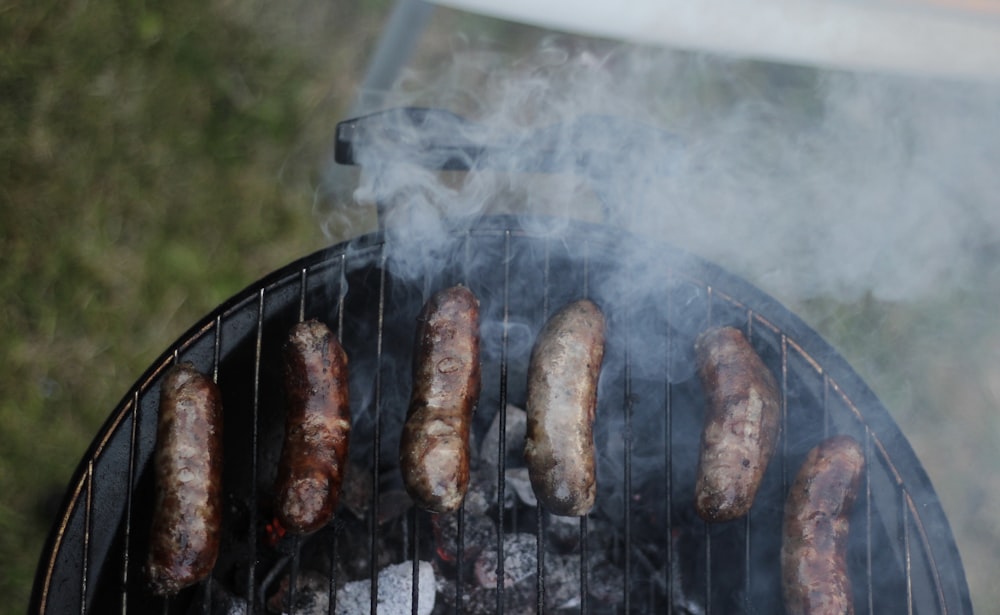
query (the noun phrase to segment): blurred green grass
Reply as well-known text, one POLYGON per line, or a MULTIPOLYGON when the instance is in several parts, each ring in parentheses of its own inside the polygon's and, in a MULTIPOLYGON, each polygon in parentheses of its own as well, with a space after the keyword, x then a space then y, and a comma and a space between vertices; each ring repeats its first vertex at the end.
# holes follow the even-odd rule
POLYGON ((0 9, 0 290, 0 478, 0 590, 0 613, 24 612, 43 542, 68 480, 95 433, 127 389, 163 349, 212 308, 265 273, 327 244, 313 213, 314 192, 335 124, 350 104, 388 3, 205 3, 183 0, 178 2, 4 3, 0 9))

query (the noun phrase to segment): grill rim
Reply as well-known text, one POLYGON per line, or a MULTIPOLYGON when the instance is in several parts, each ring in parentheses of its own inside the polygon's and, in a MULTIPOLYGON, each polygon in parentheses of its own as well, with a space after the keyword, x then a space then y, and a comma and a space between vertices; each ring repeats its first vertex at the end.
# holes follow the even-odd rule
MULTIPOLYGON (((753 314, 750 320, 782 331, 782 344, 791 343, 803 357, 821 364, 825 390, 831 385, 867 429, 865 447, 880 455, 892 470, 901 495, 900 509, 918 531, 915 537, 904 531, 907 560, 914 539, 927 551, 937 584, 937 594, 945 613, 972 613, 971 597, 957 544, 943 508, 924 467, 906 437, 877 396, 837 350, 795 313, 748 281, 707 260, 664 243, 631 234, 624 230, 586 221, 552 218, 560 229, 553 237, 565 236, 592 244, 622 248, 627 240, 647 255, 654 249, 684 264, 681 276, 695 281, 753 314), (940 534, 930 538, 926 527, 932 524, 940 534), (777 328, 771 321, 779 321, 782 326, 777 328)), ((39 558, 28 609, 32 613, 45 612, 52 579, 76 507, 84 504, 84 560, 80 562, 84 612, 86 608, 87 569, 101 569, 104 562, 90 563, 89 544, 95 464, 124 421, 131 421, 129 428, 134 433, 138 423, 139 401, 181 353, 209 334, 215 334, 213 370, 218 370, 220 321, 263 300, 266 293, 294 276, 305 276, 311 269, 324 268, 364 251, 380 250, 379 261, 368 264, 385 270, 385 246, 393 242, 390 231, 380 229, 321 248, 263 276, 223 302, 178 337, 138 378, 99 429, 72 476, 39 558)), ((547 220, 549 216, 503 214, 473 219, 455 219, 448 221, 451 237, 465 232, 467 237, 495 233, 533 237, 545 236, 524 224, 525 220, 547 220)), ((130 502, 137 473, 135 454, 130 445, 128 474, 130 502)), ((122 522, 133 523, 131 505, 122 514, 122 522)), ((338 331, 342 331, 343 309, 338 312, 338 331)))

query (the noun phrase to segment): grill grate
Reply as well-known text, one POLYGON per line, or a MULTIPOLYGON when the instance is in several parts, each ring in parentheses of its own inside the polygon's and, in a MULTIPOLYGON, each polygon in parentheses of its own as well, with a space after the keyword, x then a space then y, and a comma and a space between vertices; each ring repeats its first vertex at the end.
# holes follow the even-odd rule
MULTIPOLYGON (((283 420, 277 350, 293 322, 316 316, 334 325, 351 358, 352 402, 355 419, 351 457, 370 470, 372 489, 366 521, 371 613, 378 612, 378 576, 386 557, 412 561, 412 613, 420 596, 418 560, 433 559, 431 518, 410 508, 397 552, 379 557, 389 532, 379 525, 386 468, 390 466, 408 391, 406 379, 414 318, 423 300, 439 287, 464 282, 481 298, 484 342, 483 397, 476 421, 478 435, 499 411, 497 489, 495 612, 504 614, 511 589, 505 586, 504 538, 523 532, 536 534, 533 608, 543 611, 553 591, 546 574, 548 532, 544 511, 504 513, 506 404, 522 401, 529 343, 547 316, 569 299, 590 295, 609 316, 609 338, 598 413, 601 475, 597 511, 579 520, 579 601, 569 613, 663 612, 689 599, 691 613, 781 612, 777 554, 783 498, 805 452, 820 439, 836 432, 852 433, 862 442, 868 463, 854 517, 849 557, 859 613, 972 613, 964 573, 946 520, 920 464, 880 403, 845 362, 803 323, 755 288, 696 258, 597 227, 570 224, 558 234, 538 232, 509 217, 496 217, 456 231, 437 268, 408 281, 393 274, 396 247, 380 233, 363 237, 295 262, 237 295, 187 333, 148 370, 111 416, 81 464, 39 567, 31 610, 41 613, 146 611, 150 602, 142 573, 152 497, 151 466, 160 378, 172 363, 189 360, 219 381, 226 408, 226 525, 223 551, 213 579, 158 605, 162 613, 208 613, 222 595, 242 596, 246 613, 265 612, 260 585, 272 582, 278 569, 296 579, 304 573, 305 552, 318 544, 328 565, 327 584, 331 613, 344 580, 338 572, 348 537, 340 522, 280 554, 261 542, 274 455, 274 426, 283 420), (692 379, 690 348, 694 335, 707 325, 738 325, 778 377, 784 435, 752 513, 741 521, 715 526, 688 518, 700 413, 698 385, 692 379), (616 543, 610 558, 619 557, 621 602, 610 605, 592 596, 606 578, 589 561, 604 551, 609 525, 616 543), (652 263, 660 285, 648 289, 636 276, 652 263), (678 533, 693 546, 694 551, 678 548, 678 533)), ((434 612, 468 613, 467 573, 470 512, 458 513, 453 609, 434 612)))

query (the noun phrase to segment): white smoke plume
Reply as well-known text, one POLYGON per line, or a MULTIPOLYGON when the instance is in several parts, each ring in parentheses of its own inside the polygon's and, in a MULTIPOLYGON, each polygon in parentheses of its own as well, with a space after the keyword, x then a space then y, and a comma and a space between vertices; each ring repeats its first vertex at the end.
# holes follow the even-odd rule
MULTIPOLYGON (((973 284, 1000 226, 1000 210, 982 196, 1000 193, 1000 88, 920 79, 818 71, 556 37, 546 39, 523 57, 485 50, 468 42, 442 63, 408 69, 385 99, 384 107, 416 105, 450 110, 474 123, 470 138, 505 146, 490 157, 490 169, 467 174, 439 173, 411 163, 385 164, 381 151, 369 158, 355 197, 364 202, 380 199, 388 203, 402 233, 432 234, 448 218, 482 215, 497 210, 553 213, 558 218, 596 218, 678 246, 744 274, 781 296, 796 300, 827 295, 850 300, 867 293, 890 300, 920 297, 973 284), (551 175, 522 172, 537 146, 537 132, 557 126, 549 155, 563 172, 551 175), (593 157, 578 165, 581 152, 593 157)), ((456 136, 446 123, 439 134, 418 137, 446 141, 456 136)))

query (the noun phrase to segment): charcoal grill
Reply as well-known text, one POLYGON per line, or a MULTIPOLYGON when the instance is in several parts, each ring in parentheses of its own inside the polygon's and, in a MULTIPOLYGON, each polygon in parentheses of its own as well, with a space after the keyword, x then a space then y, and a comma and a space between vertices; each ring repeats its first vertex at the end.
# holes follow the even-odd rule
MULTIPOLYGON (((30 607, 32 613, 115 612, 216 613, 222 596, 236 596, 244 613, 265 613, 261 588, 281 574, 304 575, 307 556, 327 562, 328 597, 334 605, 341 587, 346 540, 372 587, 370 608, 376 613, 378 572, 388 563, 415 561, 437 561, 432 517, 411 508, 402 518, 402 540, 386 551, 384 538, 395 529, 375 521, 385 516, 408 385, 415 319, 422 303, 439 288, 462 282, 480 297, 482 311, 483 391, 473 431, 482 440, 495 417, 503 430, 508 404, 523 403, 531 342, 547 316, 567 302, 586 295, 601 305, 608 318, 608 340, 596 426, 599 461, 598 505, 579 522, 578 599, 563 612, 600 613, 781 613, 778 555, 783 498, 806 452, 827 435, 847 432, 862 442, 868 464, 853 515, 848 559, 858 613, 972 613, 960 556, 936 494, 912 449, 879 400, 839 354, 800 319, 753 285, 694 255, 602 225, 532 216, 499 215, 449 221, 446 236, 428 267, 401 277, 394 266, 401 240, 381 230, 314 253, 277 270, 230 299, 191 328, 152 364, 111 414, 78 467, 40 561, 30 607), (372 488, 363 517, 352 521, 343 504, 330 528, 290 546, 268 544, 269 500, 284 409, 280 375, 280 346, 293 323, 315 316, 337 331, 350 357, 353 416, 351 461, 365 473, 372 488), (168 366, 187 360, 218 380, 225 406, 225 508, 223 550, 212 578, 170 600, 152 598, 142 579, 154 487, 151 468, 160 382, 168 366), (704 396, 693 369, 693 339, 701 330, 714 325, 739 326, 776 376, 781 390, 783 436, 753 509, 744 520, 707 526, 692 515, 694 472, 704 396), (589 555, 600 549, 615 568, 613 599, 595 597, 594 585, 609 576, 591 567, 589 555), (681 611, 679 592, 690 605, 681 611)), ((498 580, 490 600, 496 613, 516 612, 503 580, 505 537, 519 532, 539 536, 531 609, 545 610, 552 587, 546 573, 548 524, 542 512, 518 515, 495 510, 498 580)), ((434 612, 469 612, 466 538, 470 512, 458 515, 457 562, 441 568, 454 582, 434 612)), ((503 435, 494 481, 501 503, 508 493, 503 435)))

